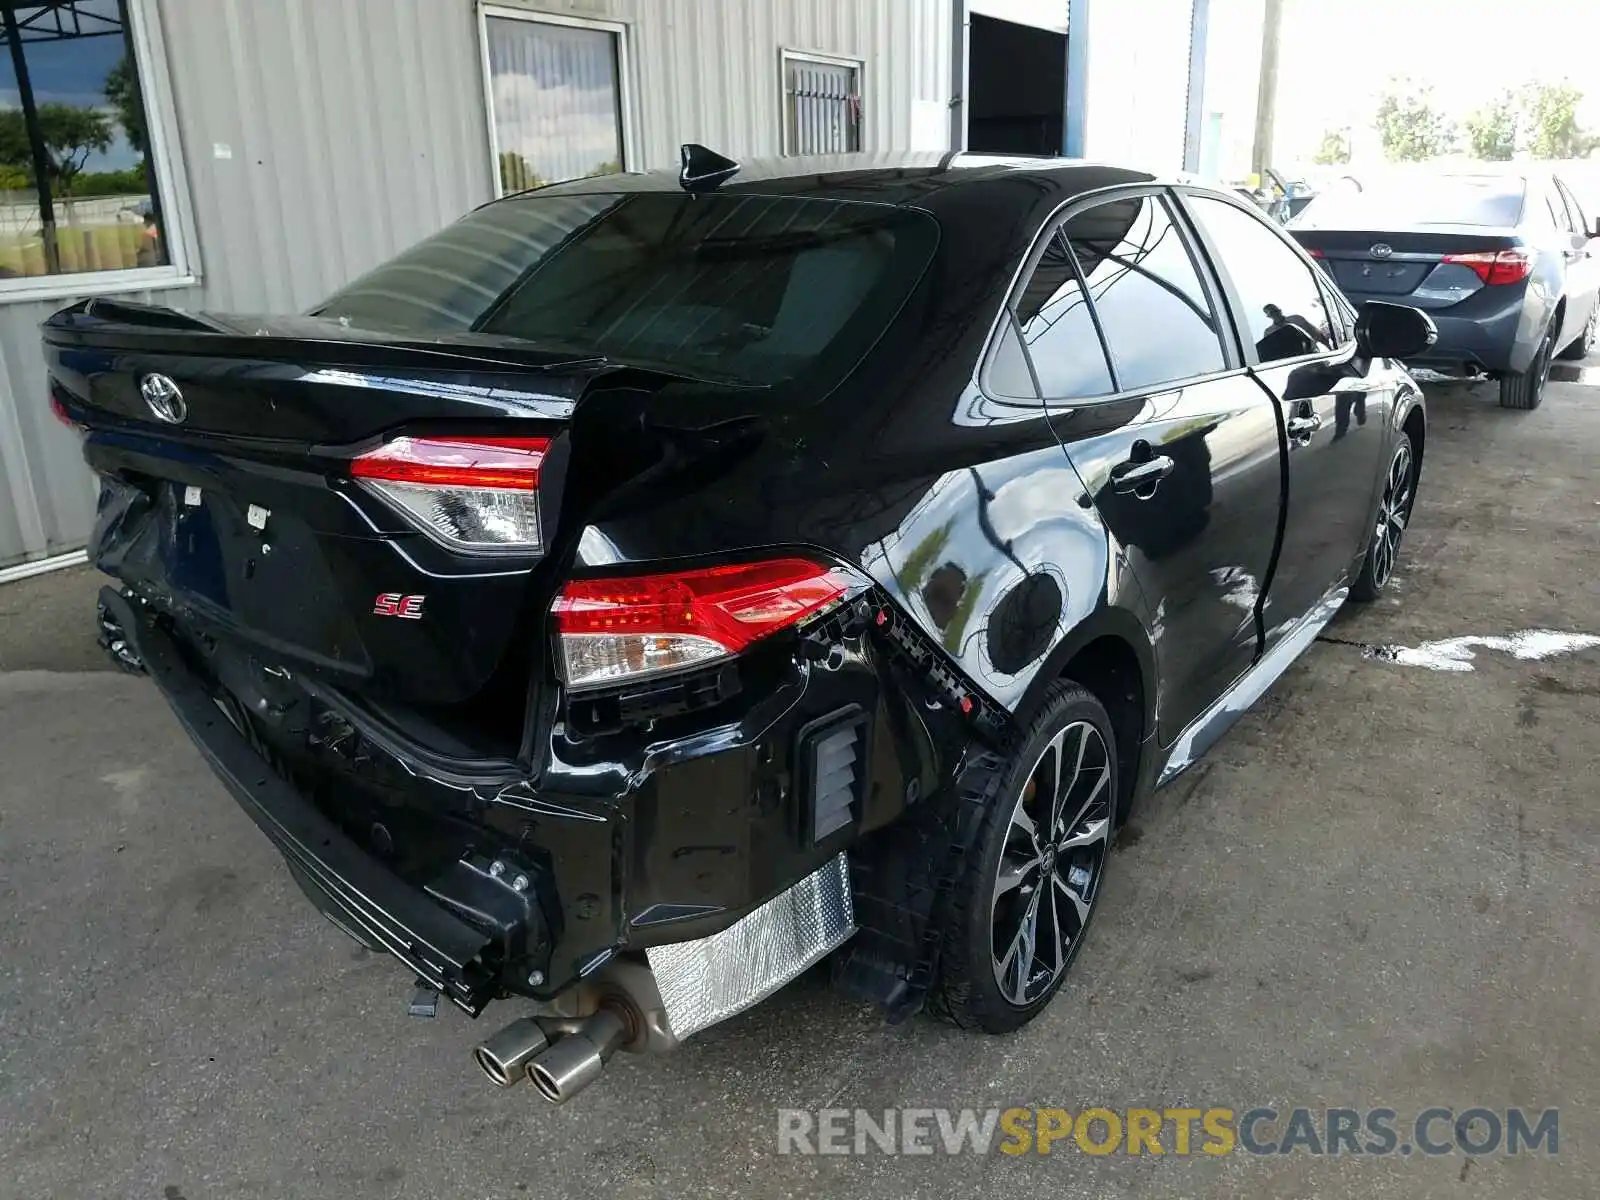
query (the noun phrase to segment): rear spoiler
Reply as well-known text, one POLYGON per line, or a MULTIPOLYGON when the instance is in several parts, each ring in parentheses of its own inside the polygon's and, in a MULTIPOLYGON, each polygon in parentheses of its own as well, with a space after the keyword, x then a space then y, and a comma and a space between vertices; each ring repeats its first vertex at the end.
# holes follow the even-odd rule
POLYGON ((405 368, 553 373, 591 377, 626 370, 658 381, 683 381, 732 392, 764 388, 600 355, 550 350, 513 339, 432 338, 363 329, 315 316, 190 313, 156 305, 95 298, 61 309, 41 323, 45 343, 61 347, 243 359, 321 366, 405 368))

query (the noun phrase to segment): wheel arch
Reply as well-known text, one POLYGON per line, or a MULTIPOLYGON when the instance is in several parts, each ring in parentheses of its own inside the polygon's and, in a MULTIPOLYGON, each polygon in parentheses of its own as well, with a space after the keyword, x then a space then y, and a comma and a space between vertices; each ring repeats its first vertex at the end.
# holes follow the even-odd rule
POLYGON ((1415 456, 1419 475, 1426 448, 1427 428, 1427 418, 1425 406, 1421 393, 1413 391, 1402 403, 1396 415, 1396 423, 1400 431, 1406 434, 1410 439, 1415 456))
POLYGON ((1065 678, 1073 681, 1095 695, 1110 715, 1117 744, 1119 786, 1118 817, 1126 816, 1139 786, 1143 755, 1156 725, 1157 668, 1154 649, 1138 616, 1126 609, 1105 605, 1068 631, 1053 647, 1017 709, 1016 716, 1024 724, 1032 719, 1044 702, 1052 685, 1065 678))
POLYGON ((1420 403, 1415 405, 1406 413, 1401 422, 1401 428, 1411 441, 1416 460, 1416 470, 1419 475, 1425 454, 1427 425, 1425 412, 1420 403))

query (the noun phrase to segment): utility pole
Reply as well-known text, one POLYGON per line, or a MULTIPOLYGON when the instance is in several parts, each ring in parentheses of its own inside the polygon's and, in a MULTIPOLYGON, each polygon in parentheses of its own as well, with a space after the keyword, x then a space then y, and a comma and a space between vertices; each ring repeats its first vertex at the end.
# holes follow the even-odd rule
POLYGON ((1275 111, 1278 86, 1279 47, 1284 0, 1264 0, 1262 44, 1255 128, 1251 168, 1262 186, 1266 183, 1266 169, 1272 165, 1275 111))

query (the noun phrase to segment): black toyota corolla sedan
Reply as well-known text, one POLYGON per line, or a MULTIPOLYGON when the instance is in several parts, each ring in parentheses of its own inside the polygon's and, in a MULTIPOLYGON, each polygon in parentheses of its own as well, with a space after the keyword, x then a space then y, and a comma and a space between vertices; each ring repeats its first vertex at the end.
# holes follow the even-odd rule
POLYGON ((582 180, 497 200, 353 283, 306 316, 217 316, 91 299, 45 323, 51 398, 103 483, 92 558, 119 583, 101 592, 101 636, 120 664, 148 673, 219 776, 319 908, 350 935, 401 960, 421 1008, 440 994, 473 1015, 509 998, 519 1013, 475 1051, 488 1076, 563 1100, 593 1080, 615 1049, 660 1050, 754 1003, 825 957, 839 986, 904 1016, 924 1006, 964 1027, 1001 1034, 1030 1021, 1059 989, 1103 898, 1113 832, 1139 798, 1183 772, 1302 651, 1347 597, 1370 601, 1390 583, 1427 445, 1422 396, 1396 360, 1424 350, 1432 327, 1415 309, 1377 303, 1353 312, 1305 253, 1243 200, 1124 169, 1062 161, 913 159, 839 171, 837 159, 744 167, 686 146, 682 172, 582 180))
POLYGON ((1399 301, 1426 311, 1437 324, 1438 340, 1410 364, 1452 374, 1486 375, 1498 381, 1501 406, 1529 411, 1540 404, 1554 356, 1582 359, 1595 347, 1600 311, 1600 220, 1591 220, 1561 178, 1545 174, 1417 174, 1411 172, 1336 188, 1311 202, 1290 226, 1293 236, 1324 265, 1354 305, 1370 300, 1399 301))

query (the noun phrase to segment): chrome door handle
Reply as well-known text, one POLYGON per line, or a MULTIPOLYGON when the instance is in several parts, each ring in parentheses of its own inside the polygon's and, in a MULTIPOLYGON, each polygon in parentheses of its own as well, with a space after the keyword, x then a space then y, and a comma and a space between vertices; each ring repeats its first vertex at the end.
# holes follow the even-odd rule
POLYGON ((1323 426, 1323 420, 1319 415, 1291 417, 1286 424, 1286 428, 1290 441, 1300 445, 1307 444, 1318 430, 1323 426))
POLYGON ((1173 472, 1176 463, 1170 456, 1160 455, 1144 461, 1127 461, 1113 468, 1111 474, 1114 490, 1120 493, 1130 493, 1153 487, 1173 472))

